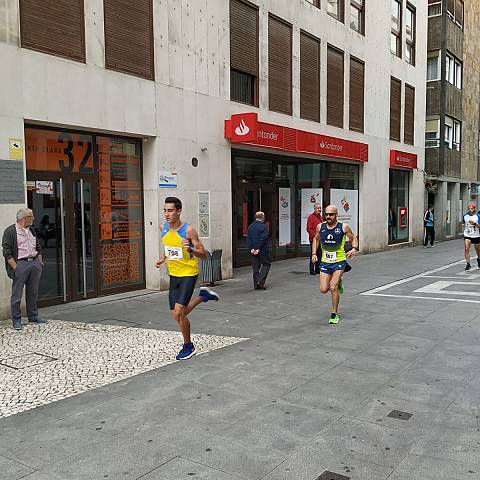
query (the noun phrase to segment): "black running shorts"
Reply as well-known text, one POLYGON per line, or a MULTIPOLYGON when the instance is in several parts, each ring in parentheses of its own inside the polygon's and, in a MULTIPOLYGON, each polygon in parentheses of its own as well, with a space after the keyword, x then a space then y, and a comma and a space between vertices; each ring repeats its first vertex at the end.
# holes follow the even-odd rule
POLYGON ((174 310, 175 304, 179 304, 184 306, 188 305, 192 297, 198 276, 199 275, 194 276, 178 277, 174 276, 170 276, 169 298, 170 310, 174 310))
POLYGON ((480 244, 480 237, 472 237, 474 238, 470 237, 464 236, 464 240, 465 239, 471 240, 471 243, 475 245, 480 244))

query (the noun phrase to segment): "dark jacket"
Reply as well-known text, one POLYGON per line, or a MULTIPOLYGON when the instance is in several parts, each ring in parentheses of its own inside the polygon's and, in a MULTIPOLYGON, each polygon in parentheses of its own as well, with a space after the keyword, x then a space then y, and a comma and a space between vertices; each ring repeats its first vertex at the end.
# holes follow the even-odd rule
POLYGON ((249 250, 253 249, 260 250, 260 255, 265 256, 269 256, 268 241, 268 230, 265 224, 259 220, 255 220, 248 228, 247 241, 247 246, 249 250))
MULTIPOLYGON (((13 278, 13 268, 8 264, 7 260, 13 258, 16 262, 18 259, 18 247, 17 240, 16 223, 6 228, 3 234, 2 243, 3 255, 5 259, 5 264, 7 275, 11 278, 13 278)), ((41 253, 41 249, 39 241, 34 228, 30 227, 30 230, 36 239, 36 249, 39 256, 41 253)))

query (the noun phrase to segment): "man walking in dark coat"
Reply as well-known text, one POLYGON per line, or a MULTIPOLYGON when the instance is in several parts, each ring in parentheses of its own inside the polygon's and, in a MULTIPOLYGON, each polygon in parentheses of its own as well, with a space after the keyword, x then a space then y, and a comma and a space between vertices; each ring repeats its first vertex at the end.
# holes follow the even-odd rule
POLYGON ((254 288, 257 290, 265 290, 266 288, 265 284, 271 263, 269 256, 268 241, 268 231, 265 225, 265 214, 259 211, 255 215, 255 220, 248 228, 247 241, 247 245, 250 250, 252 261, 253 276, 254 288))

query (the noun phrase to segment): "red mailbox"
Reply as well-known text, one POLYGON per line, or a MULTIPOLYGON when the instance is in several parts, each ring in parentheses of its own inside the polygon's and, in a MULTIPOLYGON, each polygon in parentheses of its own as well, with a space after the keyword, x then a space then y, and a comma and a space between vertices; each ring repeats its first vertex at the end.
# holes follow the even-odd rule
POLYGON ((407 228, 408 224, 408 208, 406 207, 399 207, 398 210, 399 228, 407 228))

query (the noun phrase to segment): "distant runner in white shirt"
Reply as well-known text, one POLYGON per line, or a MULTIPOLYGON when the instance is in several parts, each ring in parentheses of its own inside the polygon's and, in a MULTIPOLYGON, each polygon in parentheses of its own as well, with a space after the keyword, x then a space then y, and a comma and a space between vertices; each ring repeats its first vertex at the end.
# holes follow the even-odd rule
POLYGON ((480 269, 480 215, 476 213, 476 207, 475 203, 468 203, 468 213, 464 215, 463 224, 464 222, 464 232, 465 254, 466 265, 464 270, 470 270, 471 266, 470 261, 470 252, 471 246, 473 243, 477 256, 477 264, 480 269))

